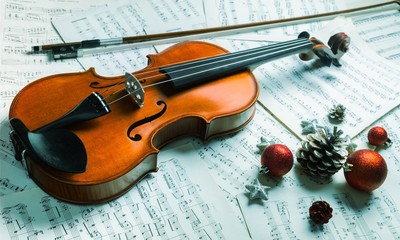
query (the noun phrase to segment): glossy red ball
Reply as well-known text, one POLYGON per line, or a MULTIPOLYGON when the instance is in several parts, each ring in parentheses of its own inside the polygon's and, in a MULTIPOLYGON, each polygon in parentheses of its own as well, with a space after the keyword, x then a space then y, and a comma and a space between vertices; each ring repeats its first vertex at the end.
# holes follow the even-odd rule
POLYGON ((346 170, 344 171, 345 178, 349 185, 355 188, 363 191, 370 192, 380 187, 384 182, 387 176, 388 171, 386 162, 382 156, 378 153, 372 150, 368 149, 362 149, 354 152, 349 155, 347 159, 347 164, 349 164, 350 171, 346 170))
POLYGON ((368 131, 368 140, 371 145, 378 146, 385 144, 388 139, 388 135, 386 130, 382 127, 379 126, 375 126, 368 131))
POLYGON ((282 144, 272 144, 264 149, 261 156, 261 165, 267 168, 268 174, 275 176, 280 177, 284 175, 290 171, 293 165, 294 160, 293 159, 293 155, 290 149, 286 146, 282 144))

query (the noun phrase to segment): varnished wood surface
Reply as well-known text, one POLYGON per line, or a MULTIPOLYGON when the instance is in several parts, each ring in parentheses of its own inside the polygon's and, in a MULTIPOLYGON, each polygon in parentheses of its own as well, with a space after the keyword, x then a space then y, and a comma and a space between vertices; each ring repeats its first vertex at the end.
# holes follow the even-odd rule
MULTIPOLYGON (((156 171, 156 156, 162 146, 177 137, 184 135, 192 135, 207 139, 213 136, 238 130, 250 121, 254 113, 254 105, 258 96, 259 90, 256 80, 250 71, 246 71, 199 85, 192 88, 176 91, 168 83, 146 88, 149 85, 166 79, 165 75, 150 70, 175 63, 227 53, 224 49, 209 43, 190 41, 175 45, 156 55, 149 55, 149 63, 147 67, 133 74, 138 78, 144 80, 145 93, 144 108, 138 108, 131 98, 126 98, 110 106, 112 112, 101 117, 68 127, 84 142, 88 157, 88 164, 85 173, 74 174, 57 171, 28 157, 28 167, 31 177, 48 193, 62 200, 78 203, 94 203, 109 200, 122 194, 149 172, 156 171), (142 137, 140 141, 134 141, 127 137, 127 130, 131 124, 159 113, 166 104, 166 112, 160 117, 133 129, 131 137, 138 134, 142 137), (157 73, 157 77, 151 76, 157 73)), ((32 131, 62 116, 93 91, 102 92, 98 87, 114 84, 124 80, 124 76, 112 77, 99 76, 93 68, 85 72, 62 74, 45 77, 30 84, 20 91, 14 100, 10 109, 9 118, 18 117, 32 131)))

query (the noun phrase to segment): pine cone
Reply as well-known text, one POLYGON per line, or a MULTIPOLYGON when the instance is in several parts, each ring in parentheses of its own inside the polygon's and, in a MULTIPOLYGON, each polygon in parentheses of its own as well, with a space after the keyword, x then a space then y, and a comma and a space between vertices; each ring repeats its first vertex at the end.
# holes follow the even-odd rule
POLYGON ((341 121, 343 120, 345 116, 345 112, 346 108, 341 104, 333 106, 334 107, 329 110, 329 115, 328 115, 331 120, 337 121, 341 121))
POLYGON ((301 146, 296 153, 297 160, 305 172, 313 176, 326 177, 330 177, 342 168, 348 154, 347 148, 348 144, 348 139, 339 137, 344 132, 334 127, 334 130, 332 134, 325 128, 318 128, 315 134, 307 134, 307 141, 302 141, 301 146))
POLYGON ((328 223, 330 218, 332 218, 332 212, 333 210, 327 202, 323 201, 315 201, 309 209, 309 213, 311 220, 317 224, 321 224, 328 223))

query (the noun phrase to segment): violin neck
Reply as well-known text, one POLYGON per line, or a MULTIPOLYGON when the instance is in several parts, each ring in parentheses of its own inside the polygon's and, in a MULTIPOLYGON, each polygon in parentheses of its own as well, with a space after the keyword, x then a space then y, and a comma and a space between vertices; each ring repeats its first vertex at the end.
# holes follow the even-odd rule
POLYGON ((225 54, 209 58, 197 60, 161 68, 160 67, 160 72, 165 73, 171 80, 173 87, 177 89, 194 85, 204 82, 229 75, 248 69, 252 70, 262 64, 291 55, 311 50, 314 45, 311 41, 306 38, 299 38, 297 39, 256 48, 232 53, 225 54))

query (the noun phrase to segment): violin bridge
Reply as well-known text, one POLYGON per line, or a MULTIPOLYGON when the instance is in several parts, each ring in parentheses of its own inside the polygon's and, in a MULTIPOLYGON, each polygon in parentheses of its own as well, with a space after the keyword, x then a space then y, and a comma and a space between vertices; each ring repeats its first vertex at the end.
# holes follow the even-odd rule
POLYGON ((144 103, 144 90, 139 81, 135 76, 130 73, 126 72, 125 75, 125 89, 139 107, 143 107, 144 103))

